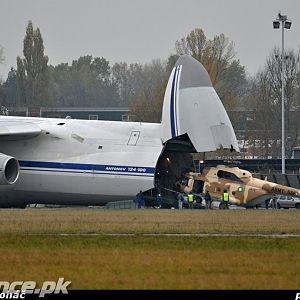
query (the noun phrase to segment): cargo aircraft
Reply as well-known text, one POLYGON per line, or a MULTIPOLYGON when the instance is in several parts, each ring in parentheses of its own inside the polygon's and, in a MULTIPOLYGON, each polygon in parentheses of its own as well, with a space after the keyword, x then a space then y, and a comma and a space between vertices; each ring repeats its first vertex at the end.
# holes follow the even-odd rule
POLYGON ((220 149, 238 150, 237 140, 229 118, 213 86, 206 70, 199 62, 190 56, 184 54, 177 61, 170 75, 164 98, 161 123, 122 122, 110 121, 0 116, 0 207, 23 207, 32 203, 67 205, 103 205, 110 201, 133 199, 140 190, 146 192, 154 188, 156 184, 174 187, 177 178, 191 161, 187 158, 193 152, 205 152, 220 149), (167 163, 172 163, 176 168, 168 168, 167 163))

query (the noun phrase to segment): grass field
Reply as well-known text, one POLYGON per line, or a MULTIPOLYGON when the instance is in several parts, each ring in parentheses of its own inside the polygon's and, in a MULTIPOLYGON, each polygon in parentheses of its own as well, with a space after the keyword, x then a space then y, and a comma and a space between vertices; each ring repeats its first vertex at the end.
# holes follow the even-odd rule
POLYGON ((0 271, 0 280, 34 280, 40 284, 47 280, 56 281, 60 276, 72 282, 70 289, 298 289, 300 284, 300 237, 263 237, 251 236, 223 237, 209 236, 205 237, 193 236, 145 236, 144 233, 187 233, 270 234, 300 234, 300 210, 209 210, 157 210, 153 209, 137 210, 75 209, 54 209, 0 210, 0 232, 1 236, 0 253, 2 260, 0 271), (135 235, 105 235, 107 234, 131 233, 135 235), (60 235, 66 233, 83 234, 70 236, 60 235))

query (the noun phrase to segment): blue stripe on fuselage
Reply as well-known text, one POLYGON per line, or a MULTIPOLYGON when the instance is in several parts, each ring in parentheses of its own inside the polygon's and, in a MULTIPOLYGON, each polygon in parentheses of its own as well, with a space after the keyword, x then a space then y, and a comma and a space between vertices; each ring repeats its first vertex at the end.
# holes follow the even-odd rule
POLYGON ((53 169, 57 169, 58 171, 65 170, 91 171, 99 171, 107 173, 111 173, 113 174, 118 173, 123 174, 121 173, 144 174, 155 174, 155 168, 149 167, 129 166, 107 165, 90 164, 74 163, 55 162, 35 161, 22 161, 22 160, 18 162, 22 168, 34 168, 53 169))
POLYGON ((177 66, 174 73, 172 84, 171 93, 170 110, 170 114, 171 132, 172 138, 178 136, 177 111, 177 102, 176 104, 177 98, 178 82, 179 80, 180 66, 177 66))
POLYGON ((180 68, 182 66, 178 66, 177 69, 177 74, 175 82, 174 99, 174 118, 175 128, 176 136, 178 136, 178 131, 177 114, 177 96, 178 84, 179 80, 180 68))
POLYGON ((171 134, 172 138, 176 136, 175 124, 174 113, 175 115, 174 106, 174 100, 175 102, 174 96, 175 84, 177 69, 177 67, 176 67, 173 78, 172 83, 171 93, 170 110, 170 116, 171 130, 171 134))

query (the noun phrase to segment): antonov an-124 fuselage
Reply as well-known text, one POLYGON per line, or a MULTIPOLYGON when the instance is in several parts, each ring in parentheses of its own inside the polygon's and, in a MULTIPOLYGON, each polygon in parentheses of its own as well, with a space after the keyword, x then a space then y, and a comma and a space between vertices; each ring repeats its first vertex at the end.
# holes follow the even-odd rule
POLYGON ((230 120, 220 100, 213 87, 206 71, 202 65, 190 56, 184 55, 179 58, 170 76, 164 99, 161 123, 120 122, 112 121, 63 119, 0 116, 0 207, 23 207, 31 203, 78 205, 101 205, 110 201, 133 199, 140 190, 145 191, 152 189, 157 181, 161 184, 167 183, 169 187, 175 184, 175 178, 163 172, 166 170, 164 159, 168 158, 168 163, 176 164, 176 170, 182 171, 186 166, 186 152, 201 152, 212 151, 220 148, 237 150, 238 146, 230 120))

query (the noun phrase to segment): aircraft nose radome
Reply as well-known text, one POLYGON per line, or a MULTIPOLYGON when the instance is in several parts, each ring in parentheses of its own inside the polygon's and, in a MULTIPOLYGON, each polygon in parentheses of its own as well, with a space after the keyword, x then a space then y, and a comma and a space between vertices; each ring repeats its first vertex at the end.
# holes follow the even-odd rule
POLYGON ((179 66, 182 65, 181 77, 180 78, 179 89, 189 88, 194 87, 212 87, 212 84, 209 76, 208 73, 201 63, 189 55, 182 55, 177 61, 175 66, 179 66))

